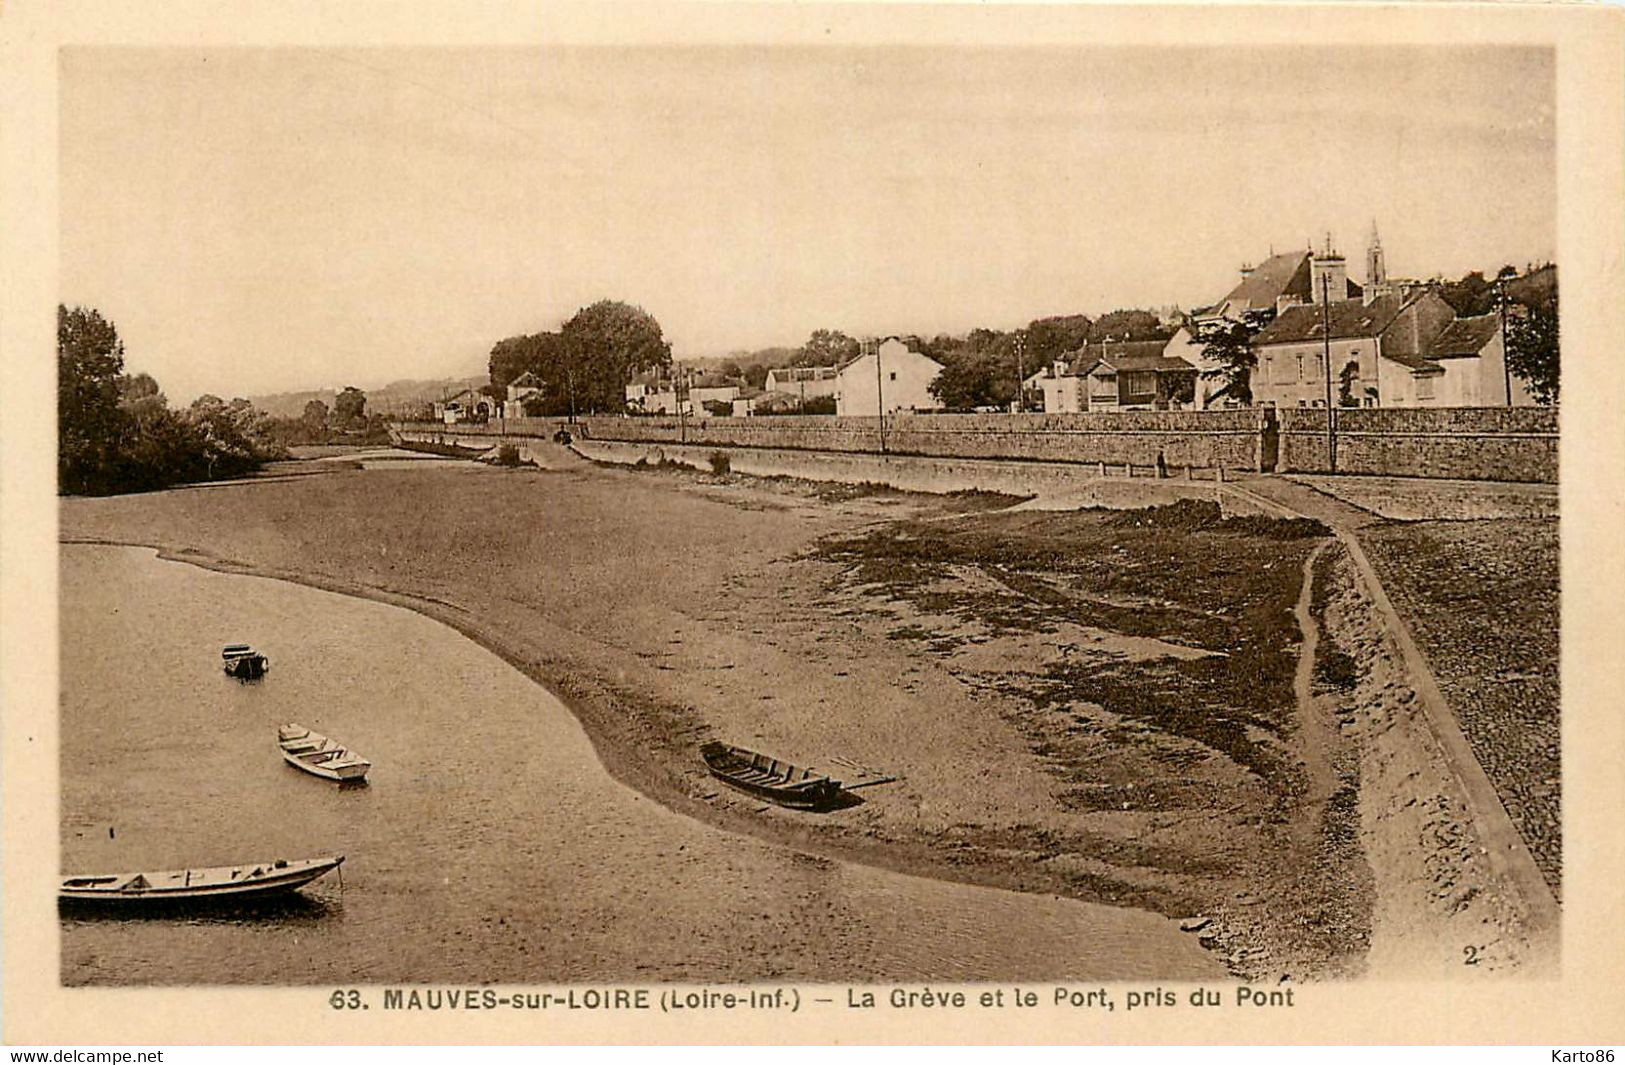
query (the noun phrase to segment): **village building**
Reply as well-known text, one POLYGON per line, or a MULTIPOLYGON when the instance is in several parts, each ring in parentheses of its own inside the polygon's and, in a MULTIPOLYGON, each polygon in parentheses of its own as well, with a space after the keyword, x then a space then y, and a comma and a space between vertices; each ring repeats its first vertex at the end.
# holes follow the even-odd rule
POLYGON ((838 368, 834 366, 813 367, 780 367, 769 370, 764 383, 764 391, 784 393, 795 397, 803 403, 807 400, 834 396, 837 390, 838 368))
POLYGON ((889 337, 867 352, 843 365, 838 371, 836 387, 837 415, 873 416, 881 412, 937 410, 939 404, 928 388, 944 367, 924 354, 910 350, 899 338, 889 337))
POLYGON ((1194 387, 1197 370, 1188 360, 1163 355, 1164 342, 1152 340, 1091 343, 1046 367, 1036 379, 1043 393, 1045 414, 1090 411, 1161 410, 1181 408, 1194 387))
POLYGON ((434 403, 434 419, 449 424, 487 419, 493 416, 500 416, 500 405, 490 397, 472 388, 466 388, 434 403))
MULTIPOLYGON (((1258 362, 1252 377, 1253 400, 1261 405, 1323 407, 1327 401, 1327 360, 1329 351, 1331 404, 1343 407, 1427 407, 1507 405, 1508 395, 1500 322, 1497 314, 1457 319, 1453 308, 1436 292, 1426 289, 1409 294, 1396 290, 1372 298, 1292 307, 1282 313, 1254 339, 1258 362)), ((1533 403, 1522 383, 1513 380, 1512 403, 1522 405, 1533 403)))

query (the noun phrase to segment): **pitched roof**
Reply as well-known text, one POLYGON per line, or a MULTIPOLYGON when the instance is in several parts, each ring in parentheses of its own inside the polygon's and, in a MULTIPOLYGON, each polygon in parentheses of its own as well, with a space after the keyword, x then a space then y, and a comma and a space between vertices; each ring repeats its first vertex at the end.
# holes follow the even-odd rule
POLYGON ((1428 344, 1428 357, 1433 359, 1475 356, 1497 335, 1500 325, 1499 316, 1493 313, 1474 317, 1456 319, 1428 344))
POLYGON ((1216 306, 1230 304, 1237 309, 1261 309, 1274 307, 1278 298, 1288 291, 1301 272, 1301 287, 1307 290, 1309 250, 1298 250, 1271 256, 1254 268, 1216 306))
MULTIPOLYGON (((1350 300, 1331 303, 1328 315, 1331 339, 1363 338, 1379 336, 1407 304, 1399 295, 1383 295, 1367 303, 1360 300, 1350 300)), ((1327 334, 1324 328, 1322 306, 1313 304, 1300 304, 1286 308, 1254 338, 1257 346, 1324 339, 1327 334)))
POLYGON ((1152 371, 1159 372, 1194 371, 1196 367, 1182 358, 1152 354, 1129 353, 1119 354, 1116 351, 1102 355, 1100 363, 1115 371, 1152 371))
POLYGON ((541 386, 544 382, 531 371, 527 370, 510 381, 510 385, 522 385, 541 386))
POLYGON ((1134 356, 1159 355, 1167 348, 1167 340, 1142 340, 1132 341, 1089 342, 1079 349, 1066 355, 1067 361, 1086 361, 1114 356, 1134 356))

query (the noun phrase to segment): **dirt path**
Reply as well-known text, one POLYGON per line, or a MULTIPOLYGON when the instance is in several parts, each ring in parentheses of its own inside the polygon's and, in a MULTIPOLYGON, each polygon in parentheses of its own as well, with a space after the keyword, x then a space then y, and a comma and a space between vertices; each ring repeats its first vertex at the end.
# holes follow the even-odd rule
POLYGON ((1378 519, 1366 511, 1290 480, 1254 477, 1235 490, 1290 512, 1324 521, 1341 541, 1403 666, 1403 673, 1414 691, 1425 727, 1461 792, 1465 824, 1482 848, 1496 880, 1521 900, 1521 922, 1535 949, 1537 967, 1553 963, 1561 921, 1558 904, 1486 772, 1477 760, 1426 659, 1384 589, 1360 541, 1357 531, 1378 519))

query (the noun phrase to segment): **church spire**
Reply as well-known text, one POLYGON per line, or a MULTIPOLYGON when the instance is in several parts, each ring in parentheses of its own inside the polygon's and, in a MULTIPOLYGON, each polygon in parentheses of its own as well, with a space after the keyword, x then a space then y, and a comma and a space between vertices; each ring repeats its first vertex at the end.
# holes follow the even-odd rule
POLYGON ((1375 220, 1373 220, 1368 244, 1366 266, 1367 288, 1380 290, 1386 288, 1387 278, 1384 255, 1375 220))

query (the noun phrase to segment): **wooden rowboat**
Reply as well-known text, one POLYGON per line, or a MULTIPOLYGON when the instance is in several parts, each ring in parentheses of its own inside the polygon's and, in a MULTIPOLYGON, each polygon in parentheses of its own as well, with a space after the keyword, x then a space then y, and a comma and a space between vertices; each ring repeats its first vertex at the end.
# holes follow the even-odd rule
POLYGON ((365 777, 371 765, 369 761, 324 736, 315 733, 297 724, 288 724, 279 727, 278 740, 285 761, 302 770, 327 779, 345 782, 358 781, 365 777))
POLYGON ((700 747, 700 754, 713 776, 735 788, 779 804, 800 809, 825 809, 838 803, 843 795, 840 782, 818 773, 747 749, 716 742, 708 742, 700 747))
POLYGON ((340 866, 345 857, 337 856, 296 860, 282 860, 242 865, 157 872, 70 876, 62 879, 58 898, 65 902, 103 902, 127 904, 190 900, 243 900, 294 891, 340 866))

